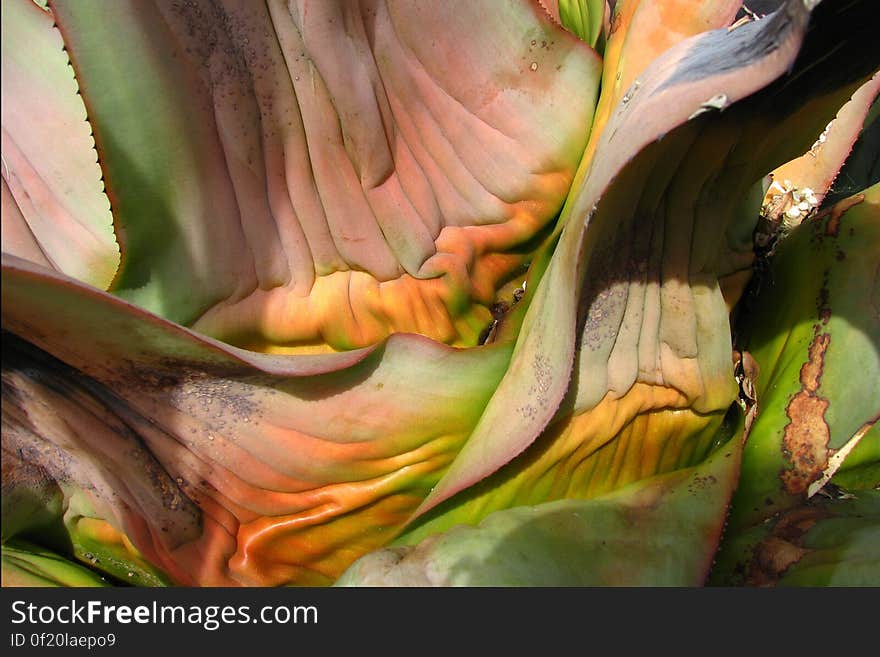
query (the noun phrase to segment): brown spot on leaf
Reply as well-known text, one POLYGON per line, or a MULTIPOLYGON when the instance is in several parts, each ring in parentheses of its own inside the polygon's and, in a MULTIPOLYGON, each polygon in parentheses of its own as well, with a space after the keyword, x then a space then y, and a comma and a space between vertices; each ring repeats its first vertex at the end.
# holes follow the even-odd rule
POLYGON ((800 373, 800 381, 805 391, 812 392, 816 392, 820 384, 824 366, 824 357, 831 340, 831 336, 827 333, 817 335, 811 343, 809 351, 809 359, 802 367, 800 373))
POLYGON ((775 584, 783 573, 791 566, 801 559, 806 552, 804 549, 775 536, 771 536, 763 541, 756 550, 755 557, 747 579, 747 584, 751 586, 767 586, 775 584))
POLYGON ((837 203, 831 210, 825 229, 825 235, 832 237, 836 237, 839 233, 840 221, 844 213, 852 207, 864 201, 864 194, 859 194, 843 200, 837 203))
POLYGON ((620 28, 622 21, 622 17, 621 13, 619 9, 615 8, 612 13, 612 15, 608 37, 612 35, 620 28))
POLYGON ((826 225, 825 235, 830 236, 837 236, 839 232, 840 219, 840 215, 832 213, 826 225))
POLYGON ((788 569, 810 551, 804 544, 807 532, 820 520, 828 516, 826 512, 812 505, 808 505, 790 510, 777 519, 769 536, 763 539, 755 548, 751 562, 747 566, 745 584, 752 586, 774 586, 788 569))
POLYGON ((818 509, 808 506, 794 508, 781 517, 776 524, 774 528, 773 534, 778 537, 795 544, 802 545, 804 537, 809 530, 815 525, 818 520, 826 515, 818 509))
POLYGON ((793 467, 783 471, 780 476, 787 491, 794 496, 804 494, 812 482, 820 478, 828 463, 830 432, 825 416, 830 401, 818 394, 824 366, 824 357, 831 340, 829 333, 816 334, 810 346, 808 360, 800 370, 801 390, 791 399, 785 411, 790 421, 785 428, 783 438, 783 451, 793 467))
POLYGON ((717 482, 716 476, 710 475, 703 476, 695 475, 687 487, 688 492, 694 495, 714 486, 717 482))

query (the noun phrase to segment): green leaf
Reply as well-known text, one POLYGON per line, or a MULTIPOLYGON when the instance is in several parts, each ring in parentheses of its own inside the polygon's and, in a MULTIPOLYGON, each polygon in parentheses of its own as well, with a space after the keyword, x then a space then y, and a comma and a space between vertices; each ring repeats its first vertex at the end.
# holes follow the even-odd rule
POLYGON ((606 0, 559 0, 558 7, 562 25, 574 33, 582 40, 596 47, 602 32, 606 0))
MULTIPOLYGON (((787 181, 795 189, 807 188, 813 191, 818 201, 819 205, 823 205, 826 197, 836 180, 840 179, 842 185, 852 184, 852 180, 847 180, 848 174, 839 175, 844 164, 851 155, 855 143, 866 123, 866 119, 880 92, 880 71, 855 92, 852 97, 840 110, 815 141, 808 152, 778 168, 771 175, 777 184, 783 184, 787 181)), ((778 205, 774 209, 774 216, 766 217, 778 221, 789 219, 781 216, 784 205, 778 205)), ((851 191, 856 192, 869 186, 867 184, 851 191)))
MULTIPOLYGON (((56 433, 56 441, 61 435, 48 423, 39 421, 33 397, 26 403, 21 396, 30 390, 17 381, 18 377, 7 370, 4 374, 3 494, 2 498, 3 526, 3 545, 18 545, 23 541, 32 541, 59 553, 58 559, 78 560, 94 572, 98 572, 129 585, 164 586, 171 582, 169 578, 146 561, 122 533, 100 518, 101 510, 95 508, 93 496, 94 480, 77 479, 75 463, 83 460, 52 451, 51 442, 39 438, 39 431, 56 433)), ((9 343, 18 341, 12 337, 6 337, 4 343, 4 360, 13 362, 11 370, 20 364, 20 356, 9 343)), ((84 422, 59 404, 56 415, 82 428, 84 422)), ((120 463, 119 470, 124 473, 130 464, 120 463)), ((129 456, 143 456, 131 449, 129 456)), ((129 478, 128 484, 133 484, 137 476, 129 478)), ((154 519, 162 523, 161 513, 154 519)))
POLYGON ((768 521, 738 535, 732 540, 725 539, 709 583, 724 585, 791 586, 878 586, 880 580, 880 490, 861 490, 833 500, 819 495, 799 506, 789 509, 768 521))
POLYGON ((741 444, 737 438, 717 450, 701 465, 646 479, 592 500, 564 500, 528 507, 517 507, 492 513, 476 526, 457 526, 442 534, 431 536, 415 546, 388 548, 366 556, 353 564, 335 584, 341 586, 698 586, 704 582, 720 536, 727 503, 736 483, 741 444))
POLYGON ((876 421, 859 429, 862 434, 859 441, 849 453, 837 471, 831 478, 831 483, 846 489, 851 490, 880 489, 880 425, 876 421))
POLYGON ((64 558, 48 550, 24 541, 15 540, 2 543, 2 578, 4 587, 102 587, 111 586, 108 581, 92 571, 70 560, 64 558))
MULTIPOLYGON (((779 247, 759 294, 743 317, 742 342, 761 368, 757 380, 758 413, 745 449, 741 484, 735 497, 730 522, 731 529, 753 525, 779 511, 795 506, 821 486, 840 466, 844 455, 864 438, 860 430, 880 416, 880 318, 875 309, 880 247, 880 186, 875 186, 863 194, 841 203, 822 216, 800 225, 779 247)), ((871 450, 877 434, 870 435, 864 449, 871 450)))

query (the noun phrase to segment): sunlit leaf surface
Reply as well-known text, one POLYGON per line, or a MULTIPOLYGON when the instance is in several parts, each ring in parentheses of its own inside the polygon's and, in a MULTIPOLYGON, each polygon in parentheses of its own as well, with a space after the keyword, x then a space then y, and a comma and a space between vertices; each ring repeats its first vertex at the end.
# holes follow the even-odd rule
POLYGON ((876 186, 856 197, 842 202, 821 217, 805 222, 779 246, 760 293, 743 327, 743 345, 762 367, 756 381, 758 412, 744 456, 742 481, 734 502, 730 523, 732 528, 754 524, 805 499, 841 466, 843 459, 834 456, 843 449, 843 457, 867 434, 863 427, 880 419, 880 318, 876 306, 880 260, 880 187, 876 186))
MULTIPOLYGON (((329 584, 367 552, 370 572, 432 583, 703 583, 737 478, 744 380, 736 378, 730 321, 763 301, 761 275, 740 302, 756 262, 754 233, 767 172, 805 152, 858 87, 866 89, 821 164, 823 180, 838 167, 867 111, 880 52, 869 48, 870 3, 787 3, 773 16, 730 24, 739 2, 619 2, 599 41, 605 62, 539 4, 377 2, 373 3, 117 2, 51 3, 58 28, 26 0, 32 13, 35 52, 69 73, 58 30, 72 63, 93 131, 123 257, 110 289, 55 264, 11 176, 4 172, 3 542, 40 539, 113 579, 148 585, 329 584), (532 550, 542 556, 531 581, 516 575, 522 554, 532 550), (601 67, 603 97, 593 114, 601 67)), ((825 404, 833 434, 822 467, 789 449, 772 440, 793 400, 831 399, 824 386, 865 385, 860 379, 832 382, 835 367, 876 369, 867 341, 857 341, 864 324, 832 327, 855 340, 853 354, 836 357, 822 335, 785 401, 757 385, 758 413, 731 525, 750 531, 749 501, 781 483, 804 489, 769 493, 775 510, 792 508, 836 477, 870 478, 877 392, 870 384, 857 391, 851 417, 825 404)), ((875 191, 829 217, 813 254, 823 267, 802 262, 773 309, 791 308, 758 328, 800 336, 799 314, 809 305, 828 327, 872 295, 873 227, 843 236, 840 216, 876 217, 875 191), (866 293, 832 300, 822 294, 848 266, 866 293)), ((594 41, 601 2, 557 6, 563 25, 594 41)), ((63 106, 72 94, 56 93, 47 102, 63 106)), ((75 248, 70 260, 93 271, 75 248)), ((54 186, 52 199, 75 198, 54 186)))
POLYGON ((4 351, 4 439, 8 453, 26 452, 57 480, 82 492, 94 506, 92 516, 125 533, 145 558, 184 583, 218 584, 329 583, 358 555, 390 541, 438 479, 466 439, 506 365, 510 349, 501 345, 463 352, 413 335, 394 336, 377 348, 339 354, 285 357, 243 351, 191 332, 114 297, 4 255, 3 328, 31 338, 45 353, 10 336, 4 351))
MULTIPOLYGON (((748 213, 739 207, 763 172, 807 149, 820 116, 806 122, 798 107, 806 98, 815 106, 840 107, 865 78, 864 62, 834 84, 816 90, 800 72, 826 62, 814 31, 795 64, 808 15, 795 3, 788 12, 733 30, 718 30, 679 44, 650 65, 638 94, 619 106, 606 128, 583 186, 574 189, 563 213, 565 224, 551 262, 532 297, 508 371, 466 446, 419 511, 423 512, 479 482, 458 505, 454 499, 414 531, 414 539, 461 522, 475 522, 493 509, 563 496, 595 494, 657 472, 698 462, 704 456, 736 395, 727 311, 737 298, 724 298, 719 279, 741 271, 748 273, 754 260, 752 236, 758 204, 748 213), (778 119, 774 133, 765 134, 770 116, 778 119), (734 51, 741 59, 733 70, 729 59, 734 51), (753 147, 764 136, 763 148, 753 147), (723 99, 722 108, 710 101, 723 99)), ((839 27, 850 16, 831 14, 827 24, 839 27)))
POLYGON ((600 61, 593 51, 529 3, 511 3, 501 12, 490 3, 381 2, 363 8, 351 3, 188 3, 160 0, 153 2, 78 2, 53 5, 80 82, 122 233, 123 266, 113 292, 163 316, 232 343, 260 350, 307 351, 363 347, 395 332, 416 332, 450 344, 473 345, 490 321, 497 290, 523 271, 529 252, 562 205, 585 144, 597 93, 600 61), (143 99, 150 99, 150 112, 141 112, 143 99))
POLYGON ((696 586, 704 583, 721 531, 725 509, 737 479, 741 442, 735 438, 698 466, 642 480, 617 491, 587 501, 566 500, 533 506, 522 506, 492 513, 475 527, 460 526, 426 539, 414 547, 392 547, 360 559, 340 579, 336 585, 404 586, 696 586))

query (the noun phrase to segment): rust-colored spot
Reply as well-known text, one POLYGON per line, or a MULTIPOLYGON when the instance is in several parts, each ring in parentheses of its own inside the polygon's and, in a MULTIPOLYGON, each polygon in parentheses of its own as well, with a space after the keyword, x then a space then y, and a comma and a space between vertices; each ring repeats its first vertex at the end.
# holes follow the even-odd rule
POLYGON ((830 401, 817 393, 821 382, 825 354, 832 338, 827 332, 815 336, 809 348, 809 358, 800 371, 801 390, 792 398, 785 410, 790 422, 785 428, 783 438, 783 449, 792 467, 783 471, 780 475, 786 490, 794 496, 806 493, 810 484, 820 478, 828 464, 830 432, 825 416, 830 401))
POLYGON ((622 21, 622 17, 620 9, 616 8, 612 10, 612 14, 608 36, 610 37, 612 35, 620 29, 622 21))
POLYGON ((751 560, 746 566, 746 575, 745 584, 752 586, 775 586, 786 571, 810 551, 805 545, 806 535, 817 522, 830 516, 826 510, 808 504, 808 505, 792 509, 777 518, 769 535, 756 546, 751 560))
POLYGON ((830 215, 825 228, 825 235, 832 237, 836 237, 839 233, 840 221, 843 214, 852 207, 864 201, 864 194, 858 194, 854 196, 843 200, 837 203, 831 210, 830 215))
POLYGON ((828 514, 823 511, 812 506, 795 507, 783 515, 776 524, 773 531, 774 535, 784 540, 797 545, 802 545, 804 537, 809 530, 821 519, 825 518, 828 514))
POLYGON ((828 236, 832 236, 836 237, 839 232, 840 221, 841 215, 833 212, 832 213, 826 224, 825 234, 828 236))
POLYGON ((831 337, 827 332, 822 334, 817 335, 811 343, 809 350, 809 359, 802 367, 800 371, 800 381, 804 390, 810 392, 817 392, 823 371, 825 354, 830 343, 831 337))
POLYGON ((768 586, 775 585, 786 570, 801 559, 807 551, 801 547, 776 536, 771 536, 761 542, 756 550, 754 560, 751 565, 746 582, 748 586, 768 586))

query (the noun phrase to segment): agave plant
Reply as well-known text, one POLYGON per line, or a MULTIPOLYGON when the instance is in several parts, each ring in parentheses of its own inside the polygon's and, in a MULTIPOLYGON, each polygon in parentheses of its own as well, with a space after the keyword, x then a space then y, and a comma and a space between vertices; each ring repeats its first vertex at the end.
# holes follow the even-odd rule
POLYGON ((871 2, 684 0, 426 1, 57 0, 3 0, 3 584, 294 585, 841 584, 880 581, 880 433, 880 188, 876 183, 880 52, 873 46, 871 2))

